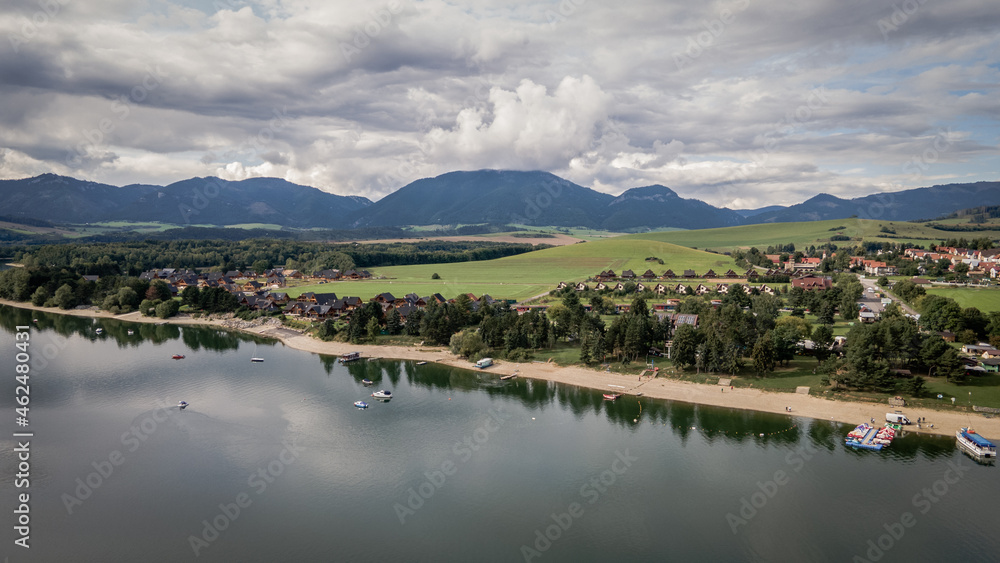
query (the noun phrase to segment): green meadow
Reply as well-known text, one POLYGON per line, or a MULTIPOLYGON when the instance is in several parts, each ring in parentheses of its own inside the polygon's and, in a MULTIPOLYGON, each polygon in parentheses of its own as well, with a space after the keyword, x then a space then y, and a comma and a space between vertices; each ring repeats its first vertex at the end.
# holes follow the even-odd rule
POLYGON ((972 233, 963 233, 934 229, 918 223, 884 221, 850 218, 822 221, 790 223, 774 223, 698 230, 672 231, 627 235, 626 238, 632 238, 663 241, 689 247, 722 251, 755 246, 762 250, 771 245, 793 243, 799 248, 831 242, 832 235, 850 236, 851 241, 832 241, 837 246, 851 245, 863 240, 914 244, 926 247, 932 243, 938 243, 944 239, 962 236, 1000 238, 1000 231, 979 231, 972 233), (892 233, 881 232, 883 228, 896 232, 892 233))
POLYGON ((986 313, 996 311, 1000 311, 1000 289, 994 288, 972 288, 926 287, 927 294, 944 296, 953 299, 962 307, 975 307, 986 313))
POLYGON ((289 288, 288 293, 294 296, 306 291, 335 292, 339 295, 355 295, 366 299, 382 292, 397 294, 416 293, 422 295, 440 293, 449 299, 460 293, 489 294, 496 298, 525 299, 554 289, 559 282, 582 281, 609 268, 620 274, 623 269, 632 269, 638 276, 650 268, 659 276, 668 268, 680 273, 685 269, 693 269, 700 274, 712 268, 720 274, 736 266, 732 259, 727 256, 695 250, 660 241, 618 237, 546 249, 495 260, 469 262, 388 267, 369 269, 374 274, 388 279, 352 282, 338 282, 289 288), (646 261, 647 256, 662 259, 664 264, 646 261), (435 272, 441 280, 430 279, 435 272))

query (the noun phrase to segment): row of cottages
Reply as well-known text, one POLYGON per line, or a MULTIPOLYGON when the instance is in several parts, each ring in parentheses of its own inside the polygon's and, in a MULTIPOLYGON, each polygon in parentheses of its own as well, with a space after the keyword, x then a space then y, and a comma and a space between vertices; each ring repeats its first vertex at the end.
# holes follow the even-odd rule
POLYGON ((327 269, 313 272, 312 278, 317 280, 330 281, 350 280, 354 281, 359 280, 372 279, 371 273, 366 270, 358 270, 350 269, 342 272, 336 269, 327 269))
POLYGON ((605 283, 617 280, 632 280, 641 279, 646 281, 650 281, 660 279, 666 280, 679 278, 698 279, 707 279, 728 278, 736 279, 746 277, 750 275, 757 277, 757 271, 752 269, 745 274, 741 275, 730 269, 722 275, 718 274, 711 269, 699 276, 694 269, 686 269, 679 276, 671 269, 666 270, 663 274, 659 276, 649 268, 647 271, 642 274, 637 276, 632 270, 625 270, 619 275, 612 270, 602 271, 593 278, 598 282, 605 283))
POLYGON ((962 353, 986 359, 995 359, 1000 358, 1000 350, 986 343, 980 343, 975 345, 969 344, 962 345, 961 351, 962 353))
MULTIPOLYGON (((701 284, 690 286, 681 283, 671 286, 660 284, 653 286, 647 286, 641 282, 635 284, 635 292, 640 293, 649 290, 659 295, 664 295, 668 293, 687 294, 692 292, 697 295, 704 295, 710 293, 728 294, 731 284, 721 283, 712 287, 701 284)), ((744 293, 749 294, 755 289, 762 293, 774 295, 776 293, 775 289, 765 284, 760 285, 755 288, 751 285, 732 284, 743 288, 744 293)), ((625 284, 620 282, 613 286, 600 282, 594 288, 599 291, 604 290, 625 291, 625 284)), ((575 291, 588 291, 591 287, 585 283, 581 282, 574 285, 575 291)), ((566 282, 560 282, 556 289, 562 289, 569 286, 566 282)))

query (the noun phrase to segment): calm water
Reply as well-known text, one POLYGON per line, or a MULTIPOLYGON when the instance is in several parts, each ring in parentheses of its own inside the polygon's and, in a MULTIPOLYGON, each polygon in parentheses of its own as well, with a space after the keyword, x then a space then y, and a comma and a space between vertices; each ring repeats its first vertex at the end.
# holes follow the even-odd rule
POLYGON ((233 561, 853 561, 989 561, 997 559, 998 469, 975 465, 955 449, 954 439, 905 436, 884 453, 849 451, 841 443, 848 426, 806 419, 635 398, 606 403, 597 391, 523 380, 502 383, 477 372, 385 361, 339 365, 332 359, 213 329, 128 324, 47 315, 0 307, 0 357, 6 382, 1 396, 3 552, 12 561, 182 561, 233 561), (14 325, 32 324, 30 551, 13 546, 14 472, 14 325), (367 377, 395 394, 390 403, 375 402, 360 381, 367 377), (373 405, 363 412, 351 404, 366 397, 373 405), (181 399, 192 403, 183 413, 173 406, 181 399), (266 358, 262 365, 248 362, 253 354, 266 358))

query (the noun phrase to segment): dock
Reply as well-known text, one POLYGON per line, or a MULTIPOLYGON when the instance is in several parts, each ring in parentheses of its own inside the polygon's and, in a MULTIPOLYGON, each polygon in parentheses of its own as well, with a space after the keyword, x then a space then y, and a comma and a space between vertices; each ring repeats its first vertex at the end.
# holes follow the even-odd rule
POLYGON ((509 380, 517 377, 517 376, 516 372, 515 374, 505 375, 500 377, 501 380, 509 380))

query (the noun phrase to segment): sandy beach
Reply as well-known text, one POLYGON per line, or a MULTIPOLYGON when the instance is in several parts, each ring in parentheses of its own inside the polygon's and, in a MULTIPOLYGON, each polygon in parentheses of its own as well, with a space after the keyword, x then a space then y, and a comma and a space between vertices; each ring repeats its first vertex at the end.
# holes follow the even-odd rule
MULTIPOLYGON (((516 363, 499 360, 483 371, 506 376, 516 372, 518 376, 627 394, 641 393, 645 397, 732 408, 752 410, 856 424, 874 419, 878 423, 884 422, 886 413, 897 409, 883 403, 837 401, 804 394, 768 392, 749 388, 734 388, 680 381, 664 377, 639 377, 642 367, 637 365, 633 374, 610 373, 580 366, 561 367, 554 364, 538 362, 516 363)), ((115 315, 94 309, 63 310, 56 308, 36 307, 30 304, 0 300, 0 304, 52 313, 95 318, 106 318, 132 322, 159 323, 166 322, 182 325, 203 325, 243 331, 280 340, 286 345, 299 350, 321 354, 338 355, 358 350, 366 357, 434 362, 464 369, 474 369, 472 362, 451 354, 445 347, 429 346, 408 347, 403 346, 360 345, 340 342, 325 342, 272 322, 261 324, 247 323, 238 319, 175 317, 165 320, 134 313, 115 315)), ((901 409, 911 421, 923 416, 926 420, 918 430, 915 425, 907 426, 908 431, 953 436, 958 428, 971 425, 980 433, 992 439, 1000 439, 1000 417, 988 418, 979 413, 905 407, 901 409)))

